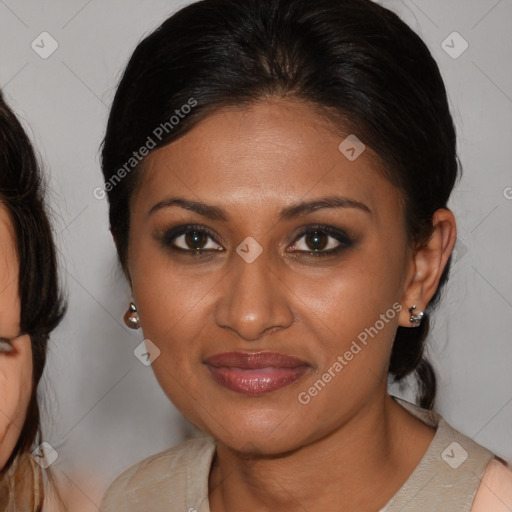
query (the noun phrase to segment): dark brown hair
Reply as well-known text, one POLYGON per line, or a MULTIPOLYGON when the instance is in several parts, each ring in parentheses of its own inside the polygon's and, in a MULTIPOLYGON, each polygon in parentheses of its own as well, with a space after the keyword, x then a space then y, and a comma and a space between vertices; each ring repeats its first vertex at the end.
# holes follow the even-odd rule
POLYGON ((37 388, 45 366, 49 335, 61 320, 65 312, 66 304, 59 288, 56 255, 52 232, 44 199, 44 185, 32 144, 17 118, 7 105, 0 92, 0 200, 6 207, 13 223, 19 268, 19 292, 21 307, 20 327, 22 333, 30 335, 32 351, 33 367, 32 391, 25 422, 14 450, 0 474, 0 489, 10 486, 15 495, 8 496, 0 491, 0 509, 5 511, 12 501, 24 500, 24 505, 30 503, 30 510, 41 510, 44 494, 42 487, 43 475, 40 468, 32 461, 31 452, 41 439, 40 413, 37 394, 37 388), (33 488, 39 488, 38 493, 32 496, 27 495, 33 488), (12 476, 15 463, 14 483, 6 481, 12 476))
MULTIPOLYGON (((450 114, 444 85, 437 65, 421 38, 392 12, 369 0, 203 0, 187 6, 173 15, 137 46, 125 70, 114 99, 103 144, 102 165, 110 207, 110 225, 122 267, 127 275, 127 252, 130 217, 130 201, 140 179, 143 165, 136 165, 126 173, 126 162, 152 137, 157 150, 185 133, 212 112, 223 107, 248 105, 266 97, 286 97, 298 99, 315 106, 348 133, 354 133, 379 156, 384 174, 402 192, 409 243, 415 248, 426 242, 432 233, 434 211, 445 208, 459 172, 454 125, 450 114), (167 120, 192 98, 198 105, 175 125, 167 120), (167 129, 155 139, 155 129, 167 122, 167 129)), ((427 308, 421 326, 412 328, 398 327, 388 370, 398 382, 415 371, 418 378, 418 402, 424 407, 433 408, 437 383, 433 368, 423 355, 424 345, 429 329, 429 316, 438 301, 441 288, 447 280, 451 261, 450 257, 435 295, 427 308)))

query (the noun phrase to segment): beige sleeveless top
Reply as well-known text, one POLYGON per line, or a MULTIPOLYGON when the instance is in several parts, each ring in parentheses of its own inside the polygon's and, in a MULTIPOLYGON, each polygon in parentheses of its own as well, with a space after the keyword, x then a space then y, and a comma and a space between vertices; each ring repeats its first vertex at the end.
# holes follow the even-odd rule
MULTIPOLYGON (((483 475, 494 454, 450 426, 438 413, 421 408, 402 399, 393 397, 396 402, 425 423, 437 429, 436 433, 420 462, 404 484, 380 512, 452 512, 470 512, 483 475)), ((210 469, 215 450, 215 440, 208 436, 188 440, 170 449, 152 456, 136 464, 117 477, 107 491, 103 499, 100 512, 171 512, 175 511, 190 512, 210 512, 208 501, 208 481, 210 469)), ((485 512, 493 512, 499 508, 484 507, 485 512)), ((512 483, 510 478, 507 485, 512 483)))

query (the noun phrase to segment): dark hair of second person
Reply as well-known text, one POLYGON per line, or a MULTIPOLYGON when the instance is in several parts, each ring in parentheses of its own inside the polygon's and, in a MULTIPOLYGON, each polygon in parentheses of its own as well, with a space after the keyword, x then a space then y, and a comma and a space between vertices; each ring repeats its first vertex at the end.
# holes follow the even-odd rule
MULTIPOLYGON (((2 511, 26 510, 31 511, 40 511, 44 500, 46 483, 53 480, 48 471, 42 470, 32 456, 32 452, 42 440, 40 406, 37 390, 45 365, 50 334, 60 322, 65 312, 66 304, 59 286, 56 251, 45 198, 45 186, 32 144, 21 124, 0 93, 0 204, 7 216, 19 272, 15 282, 20 305, 17 323, 19 330, 14 339, 3 339, 4 349, 0 357, 6 359, 0 362, 1 368, 7 364, 7 358, 16 358, 18 350, 17 343, 24 339, 29 343, 28 349, 31 353, 31 382, 25 383, 29 388, 28 402, 23 425, 11 422, 10 427, 16 431, 17 440, 15 445, 0 471, 0 507, 2 511)), ((7 241, 2 239, 2 244, 7 247, 7 241)), ((4 395, 8 390, 2 389, 4 395)))

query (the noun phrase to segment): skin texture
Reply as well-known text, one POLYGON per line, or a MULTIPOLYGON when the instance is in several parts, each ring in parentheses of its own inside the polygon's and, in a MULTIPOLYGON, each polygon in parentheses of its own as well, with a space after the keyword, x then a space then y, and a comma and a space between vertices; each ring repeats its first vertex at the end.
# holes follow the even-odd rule
POLYGON ((15 241, 12 223, 8 211, 4 205, 0 204, 0 346, 0 469, 4 467, 14 448, 21 432, 24 423, 32 389, 32 353, 30 337, 26 335, 18 336, 20 332, 20 301, 18 287, 19 265, 15 245, 15 241))
MULTIPOLYGON (((346 135, 337 132, 310 106, 297 101, 274 98, 242 109, 227 109, 211 115, 184 136, 147 156, 144 177, 131 203, 128 269, 144 335, 162 351, 152 365, 159 383, 177 408, 194 424, 218 439, 218 450, 209 478, 210 509, 214 512, 226 510, 335 510, 342 502, 345 510, 368 510, 383 506, 406 480, 430 444, 435 432, 391 400, 386 391, 387 371, 396 326, 410 326, 407 308, 414 304, 421 312, 433 295, 456 238, 456 223, 450 210, 436 212, 434 233, 427 246, 416 252, 407 246, 400 192, 377 172, 375 156, 368 147, 355 161, 349 161, 337 148, 346 135), (203 361, 214 354, 231 351, 265 351, 274 351, 301 358, 310 368, 300 380, 279 390, 256 396, 238 394, 215 383, 203 361), (397 302, 404 308, 305 406, 298 401, 299 392, 307 391, 367 327, 373 326, 397 302), (198 255, 173 251, 161 241, 167 230, 185 223, 208 227, 215 239, 205 238, 204 249, 222 249, 198 255), (300 234, 307 225, 329 226, 345 231, 353 242, 336 255, 311 256, 311 237, 300 234), (283 221, 278 217, 281 210, 290 205, 336 195, 362 202, 372 213, 356 208, 324 208, 283 221), (149 212, 158 202, 177 196, 224 208, 229 221, 214 220, 175 205, 149 212), (242 259, 235 249, 250 235, 264 250, 251 264, 242 259)), ((320 249, 325 251, 341 244, 329 235, 320 249)), ((171 243, 193 250, 183 235, 171 243)))

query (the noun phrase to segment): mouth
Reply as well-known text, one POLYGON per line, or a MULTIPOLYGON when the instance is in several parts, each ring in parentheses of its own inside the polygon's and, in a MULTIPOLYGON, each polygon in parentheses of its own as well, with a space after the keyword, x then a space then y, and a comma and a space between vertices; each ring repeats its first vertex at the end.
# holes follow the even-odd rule
POLYGON ((239 393, 255 395, 266 393, 282 388, 295 382, 303 376, 310 368, 307 363, 297 358, 274 352, 230 352, 215 355, 206 359, 205 364, 216 382, 226 388, 239 393))

